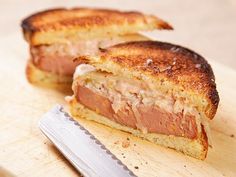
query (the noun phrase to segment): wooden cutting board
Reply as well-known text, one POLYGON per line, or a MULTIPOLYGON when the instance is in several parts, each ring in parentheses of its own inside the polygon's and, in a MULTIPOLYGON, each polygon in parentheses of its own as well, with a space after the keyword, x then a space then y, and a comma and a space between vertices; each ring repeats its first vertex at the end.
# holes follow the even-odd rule
MULTIPOLYGON (((24 72, 27 56, 27 47, 20 34, 16 34, 2 39, 0 43, 0 56, 1 60, 0 67, 0 100, 0 166, 14 175, 23 177, 32 176, 58 176, 79 176, 78 172, 71 166, 47 138, 42 134, 38 128, 38 121, 42 115, 57 103, 66 105, 63 94, 52 90, 40 88, 31 85, 26 81, 24 72)), ((211 62, 213 68, 216 76, 217 85, 221 100, 217 114, 211 125, 213 142, 213 148, 209 150, 207 159, 204 161, 197 160, 174 151, 170 149, 164 148, 133 136, 129 134, 106 127, 93 122, 83 120, 79 121, 103 143, 135 173, 139 176, 147 177, 158 176, 227 176, 236 176, 236 91, 236 71, 230 69, 214 62, 211 62), (129 146, 125 148, 121 144, 126 141, 129 137, 129 146)))

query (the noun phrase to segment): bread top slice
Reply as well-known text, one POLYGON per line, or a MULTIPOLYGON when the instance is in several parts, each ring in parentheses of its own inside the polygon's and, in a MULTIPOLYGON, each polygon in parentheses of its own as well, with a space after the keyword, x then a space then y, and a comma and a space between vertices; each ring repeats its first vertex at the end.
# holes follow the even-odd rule
POLYGON ((182 99, 186 104, 190 104, 197 109, 202 116, 200 117, 207 117, 208 120, 213 118, 216 112, 219 101, 218 91, 217 93, 214 75, 211 67, 203 57, 192 51, 186 48, 168 43, 153 41, 141 41, 139 42, 129 42, 116 45, 102 50, 99 56, 85 56, 81 57, 100 70, 112 73, 119 76, 132 78, 140 80, 150 83, 151 88, 156 89, 172 96, 175 100, 182 99))
POLYGON ((116 35, 120 35, 136 33, 140 31, 159 29, 172 29, 172 27, 166 22, 162 20, 157 17, 150 15, 145 15, 139 12, 133 11, 123 11, 104 9, 78 8, 68 9, 62 8, 60 9, 52 9, 36 13, 23 20, 21 26, 22 27, 25 39, 32 45, 48 44, 57 43, 64 43, 69 41, 84 40, 90 39, 107 37, 116 35))

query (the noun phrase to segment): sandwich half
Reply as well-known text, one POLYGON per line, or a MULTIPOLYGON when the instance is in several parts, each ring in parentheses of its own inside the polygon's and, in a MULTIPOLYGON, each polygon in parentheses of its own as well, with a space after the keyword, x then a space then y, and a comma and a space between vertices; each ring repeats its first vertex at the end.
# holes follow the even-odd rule
POLYGON ((138 41, 119 44, 102 50, 98 56, 86 56, 81 59, 87 60, 89 64, 83 64, 78 66, 74 75, 73 88, 74 94, 69 101, 71 114, 75 118, 83 118, 101 123, 120 130, 126 131, 160 145, 175 149, 188 155, 200 159, 205 159, 210 141, 209 122, 214 116, 218 107, 219 97, 216 88, 215 80, 213 72, 210 66, 203 57, 188 49, 168 43, 152 41, 138 41))
POLYGON ((45 86, 62 88, 67 87, 71 87, 72 77, 76 66, 85 61, 79 60, 72 60, 76 57, 84 55, 96 55, 100 48, 104 48, 116 44, 129 41, 135 41, 148 40, 148 38, 138 33, 140 31, 144 31, 158 29, 173 29, 170 25, 164 21, 151 15, 147 15, 137 12, 123 12, 115 10, 82 8, 65 9, 53 9, 44 11, 34 14, 23 20, 21 25, 22 27, 25 40, 29 43, 31 58, 28 63, 26 71, 28 80, 32 83, 45 86))

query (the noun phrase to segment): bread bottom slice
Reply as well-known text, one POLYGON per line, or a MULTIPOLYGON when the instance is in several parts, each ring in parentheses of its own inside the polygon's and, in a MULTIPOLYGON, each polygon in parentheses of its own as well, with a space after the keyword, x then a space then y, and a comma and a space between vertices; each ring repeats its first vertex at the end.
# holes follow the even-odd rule
POLYGON ((207 143, 207 139, 206 135, 204 131, 198 139, 190 139, 183 137, 177 137, 172 135, 168 135, 153 133, 145 133, 145 134, 138 130, 125 126, 119 124, 87 108, 83 105, 77 102, 76 99, 74 99, 70 101, 70 110, 71 114, 75 120, 78 118, 83 118, 97 122, 111 127, 117 129, 127 132, 128 132, 138 137, 144 138, 145 139, 151 142, 170 148, 174 149, 192 157, 203 160, 206 157, 208 148, 207 143))
POLYGON ((31 60, 29 60, 26 67, 26 75, 29 82, 35 85, 51 88, 61 91, 66 92, 71 92, 72 78, 71 76, 65 76, 56 74, 41 70, 34 65, 31 60))

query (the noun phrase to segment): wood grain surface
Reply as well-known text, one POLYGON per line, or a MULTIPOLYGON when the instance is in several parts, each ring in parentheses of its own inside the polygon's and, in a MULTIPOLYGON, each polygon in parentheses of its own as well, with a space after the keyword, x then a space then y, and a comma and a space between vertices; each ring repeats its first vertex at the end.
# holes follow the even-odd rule
MULTIPOLYGON (((132 136, 126 133, 112 129, 96 123, 83 120, 79 121, 87 128, 136 174, 143 177, 154 176, 236 176, 236 91, 236 71, 223 65, 223 60, 217 60, 218 57, 232 50, 233 52, 234 45, 229 49, 226 47, 216 47, 217 44, 204 43, 203 37, 194 39, 190 35, 202 28, 196 24, 196 29, 190 26, 189 29, 181 27, 182 22, 175 19, 184 17, 173 17, 163 9, 157 8, 158 3, 152 4, 144 3, 140 5, 134 4, 135 8, 141 10, 148 12, 149 7, 151 13, 155 12, 155 8, 159 9, 161 15, 169 21, 174 21, 177 32, 170 35, 165 32, 157 34, 155 32, 147 34, 155 38, 180 44, 195 49, 208 58, 212 66, 216 76, 216 80, 220 97, 220 104, 216 117, 211 123, 213 144, 213 148, 209 149, 208 158, 204 161, 198 160, 185 156, 170 149, 167 149, 132 136), (129 146, 124 148, 121 143, 129 141, 129 146), (182 37, 186 35, 186 40, 182 37), (177 35, 181 34, 182 38, 177 35), (213 52, 216 50, 217 55, 213 52), (221 49, 225 51, 217 51, 221 49)), ((33 86, 28 83, 25 78, 25 66, 28 56, 27 45, 22 38, 21 32, 18 26, 20 16, 16 14, 23 11, 18 3, 19 10, 17 13, 17 7, 14 6, 16 18, 11 17, 15 23, 18 18, 17 23, 1 34, 0 47, 0 84, 0 162, 0 175, 25 177, 30 176, 42 176, 46 177, 55 176, 59 177, 70 176, 79 176, 79 174, 65 159, 43 134, 38 129, 38 121, 42 115, 57 103, 65 105, 64 94, 51 90, 33 86)), ((118 1, 113 1, 113 5, 111 2, 107 2, 109 7, 122 7, 122 5, 114 5, 118 1)), ((50 1, 50 6, 60 5, 63 3, 56 4, 55 1, 50 1)), ((168 9, 169 7, 162 1, 162 8, 168 9)), ((27 7, 27 13, 31 12, 36 9, 27 7)), ((229 53, 226 57, 235 57, 235 53, 229 53)), ((132 0, 126 3, 131 5, 132 0)), ((211 36, 205 40, 211 40, 211 36)), ((173 9, 173 4, 169 6, 173 9)), ((10 5, 13 1, 8 2, 10 5)), ((96 6, 100 3, 95 3, 96 6)))

